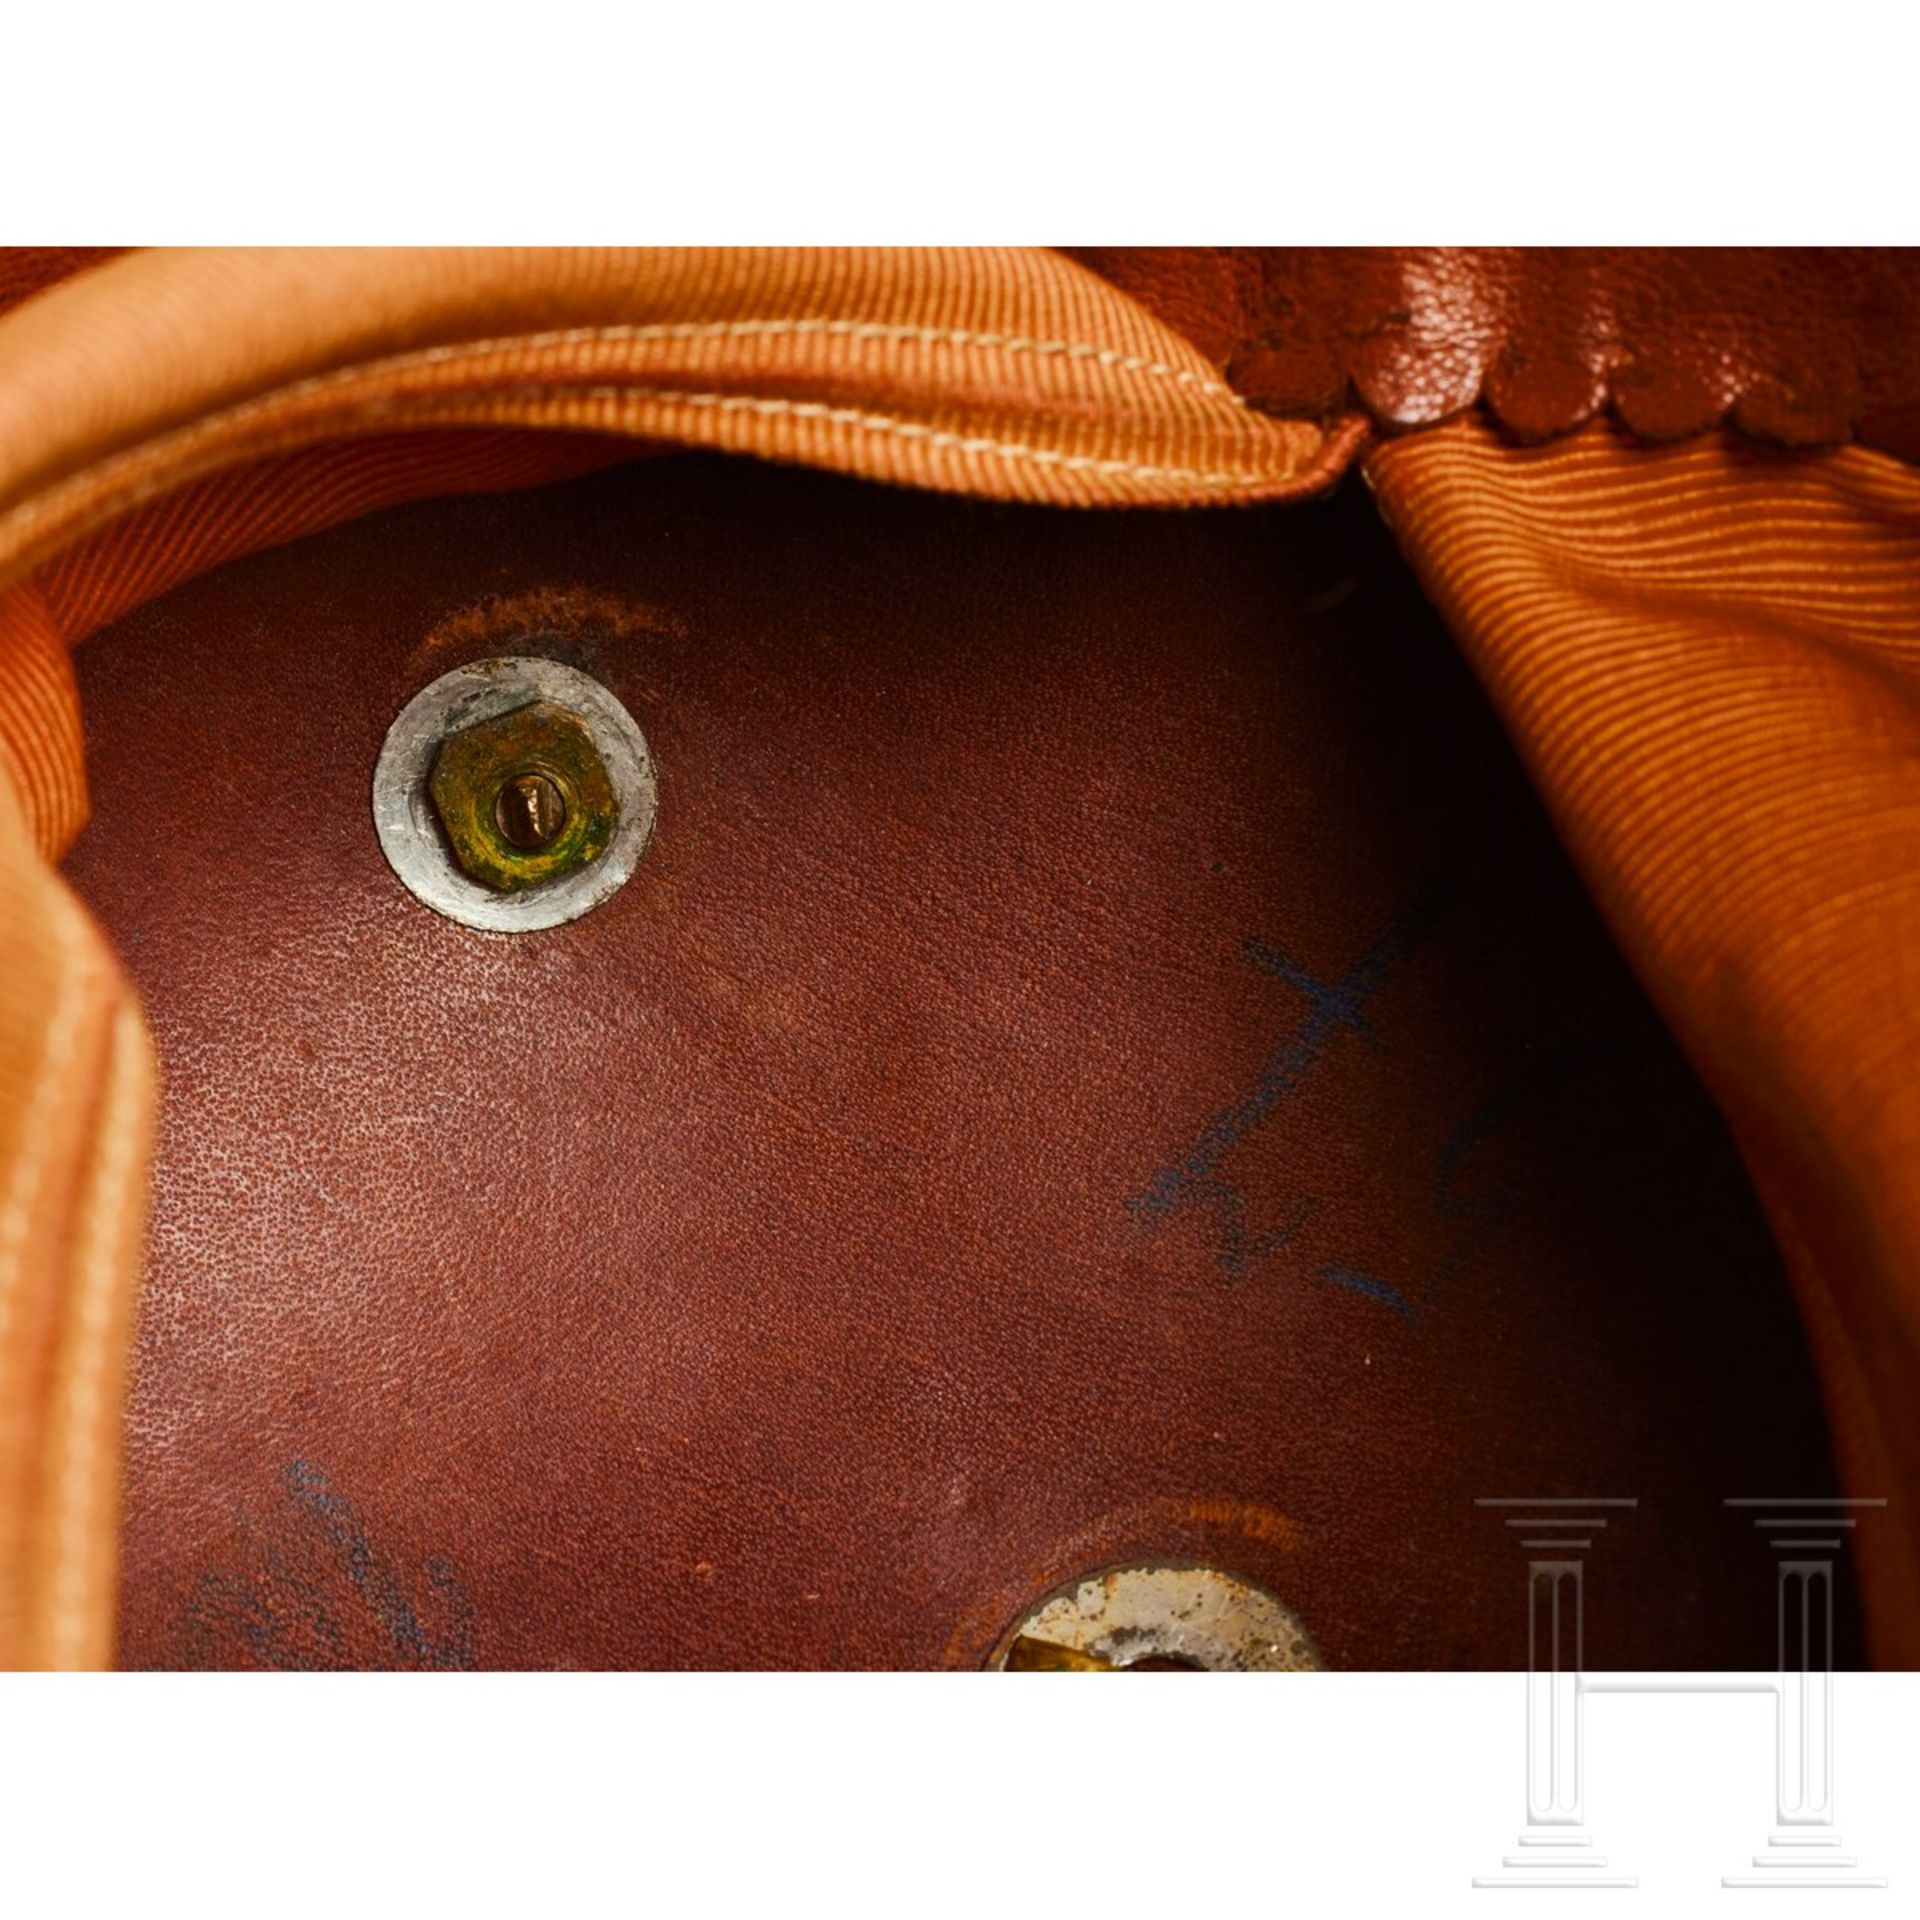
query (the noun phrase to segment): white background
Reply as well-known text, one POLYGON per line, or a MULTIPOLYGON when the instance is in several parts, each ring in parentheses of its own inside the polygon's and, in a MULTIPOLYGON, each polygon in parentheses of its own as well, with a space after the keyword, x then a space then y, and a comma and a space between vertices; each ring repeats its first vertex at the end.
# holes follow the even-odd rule
POLYGON ((1914 83, 1920 68, 1920 8, 1887 0, 1609 0, 1605 6, 1538 0, 965 0, 667 0, 339 0, 281 6, 231 0, 26 0, 0 11, 0 242, 728 242, 1343 243, 1896 242, 1915 238, 1914 83))
POLYGON ((1612 1904, 1629 1917, 1741 1911, 1907 1915, 1920 1911, 1920 1839, 1914 1818, 1920 1674, 1840 1677, 1838 1827, 1863 1871, 1891 1879, 1885 1892, 1722 1891, 1720 1875, 1749 1868, 1772 1823, 1772 1703, 1756 1696, 1600 1696, 1588 1700, 1588 1819, 1597 1843, 1639 1888, 1563 1892, 1474 1890, 1522 1829, 1523 1675, 1292 1676, 111 1676, 0 1681, 0 1898, 8 1914, 382 1915, 765 1915, 934 1916, 1478 1915, 1497 1920, 1612 1904))

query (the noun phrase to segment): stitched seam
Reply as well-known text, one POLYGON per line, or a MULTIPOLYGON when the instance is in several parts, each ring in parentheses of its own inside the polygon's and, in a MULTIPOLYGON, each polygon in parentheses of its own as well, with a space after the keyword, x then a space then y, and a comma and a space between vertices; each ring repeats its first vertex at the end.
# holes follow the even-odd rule
POLYGON ((827 337, 950 346, 1080 361, 1168 380, 1244 406, 1245 398, 1224 382, 1193 370, 1083 342, 920 325, 827 319, 749 320, 719 322, 658 323, 583 327, 425 348, 405 358, 433 364, 489 352, 535 350, 581 344, 768 337, 827 337))
POLYGON ((136 1173, 137 1145, 143 1108, 141 1075, 128 1069, 127 1048, 138 1043, 138 1026, 124 1010, 116 1021, 113 1040, 114 1107, 106 1131, 87 1222, 85 1250, 80 1263, 79 1309, 73 1323, 73 1354, 64 1420, 68 1440, 57 1495, 49 1666, 74 1667, 84 1651, 87 1623, 88 1531, 93 1512, 105 1383, 111 1351, 111 1310, 129 1210, 128 1195, 136 1173))
MULTIPOLYGON (((1225 473, 1074 455, 986 437, 969 437, 886 416, 815 403, 638 386, 574 386, 559 382, 489 386, 477 381, 467 389, 382 395, 377 409, 361 403, 363 423, 374 417, 404 426, 443 415, 462 398, 509 395, 517 391, 548 400, 572 395, 615 400, 645 396, 690 405, 827 419, 978 454, 991 454, 1071 471, 1186 483, 1249 493, 1297 478, 1302 463, 1292 456, 1253 473, 1225 473)), ((36 562, 35 526, 45 522, 61 494, 121 465, 149 459, 175 435, 163 434, 123 450, 0 511, 0 542, 12 551, 0 561, 0 584, 36 562)), ((456 358, 523 342, 495 342, 445 349, 315 375, 239 403, 187 432, 200 433, 217 421, 241 435, 256 416, 363 380, 370 373, 414 366, 427 357, 456 358)), ((136 485, 83 520, 80 532, 232 462, 224 456, 201 466, 190 459, 185 472, 136 485)), ((1322 454, 1342 452, 1349 443, 1343 433, 1322 431, 1322 454)), ((282 441, 240 449, 239 460, 283 449, 282 441)), ((296 436, 284 446, 306 445, 325 434, 296 436)))
MULTIPOLYGON (((564 388, 559 393, 567 397, 613 400, 649 399, 706 410, 821 421, 914 440, 933 447, 977 455, 998 456, 1071 471, 1223 487, 1256 487, 1293 474, 1296 465, 1290 461, 1277 472, 1238 473, 1140 463, 1088 455, 1077 455, 986 436, 968 435, 850 407, 757 396, 624 385, 564 388)), ((531 389, 548 398, 549 389, 531 389)))
POLYGON ((58 994, 32 1093, 24 1111, 20 1147, 4 1211, 0 1211, 0 1394, 4 1394, 6 1367, 17 1302, 25 1240, 46 1168, 51 1130, 50 1121, 77 1042, 84 1002, 82 958, 85 948, 77 919, 65 906, 56 914, 59 978, 58 994))

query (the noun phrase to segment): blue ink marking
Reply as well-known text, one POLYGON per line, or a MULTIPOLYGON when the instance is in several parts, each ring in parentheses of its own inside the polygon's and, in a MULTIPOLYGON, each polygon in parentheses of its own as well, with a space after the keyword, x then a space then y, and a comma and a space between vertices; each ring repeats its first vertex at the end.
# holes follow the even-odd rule
MULTIPOLYGON (((339 1557, 351 1584, 398 1649, 426 1667, 441 1670, 471 1668, 472 1660, 463 1622, 447 1645, 438 1644, 424 1632, 397 1576, 378 1555, 350 1506, 318 1467, 297 1460, 289 1465, 285 1477, 289 1497, 296 1509, 309 1517, 339 1557)), ((458 1589, 458 1582, 447 1563, 432 1560, 425 1568, 430 1583, 443 1594, 458 1589)))
POLYGON ((1409 1319, 1418 1319, 1418 1311, 1396 1288, 1376 1278, 1338 1264, 1328 1264, 1319 1270, 1319 1278, 1385 1303, 1409 1319))
POLYGON ((1221 1232, 1217 1258, 1221 1271, 1233 1280, 1293 1237, 1312 1214, 1313 1201, 1303 1202, 1277 1232, 1250 1235, 1245 1224, 1245 1195, 1218 1171, 1225 1157, 1299 1087, 1339 1032, 1355 1031, 1377 1049, 1383 1045, 1365 1017, 1362 1007, 1420 942, 1450 902, 1451 889, 1441 889, 1392 923, 1338 982, 1324 983, 1261 940, 1249 940, 1244 951, 1253 963, 1305 996, 1307 1007, 1291 1035, 1267 1058, 1247 1095, 1213 1115, 1183 1158, 1160 1169, 1127 1204, 1136 1217, 1153 1223, 1188 1205, 1207 1205, 1216 1212, 1221 1232))
POLYGON ((200 1668, 232 1666, 231 1641, 237 1636, 259 1666, 289 1670, 340 1670, 364 1663, 353 1656, 345 1626, 323 1597, 328 1569, 343 1576, 352 1596, 385 1634, 399 1658, 391 1664, 436 1670, 464 1670, 474 1667, 471 1600, 453 1567, 439 1559, 423 1566, 429 1601, 449 1624, 440 1638, 426 1631, 400 1577, 380 1554, 348 1503, 321 1468, 295 1460, 283 1474, 284 1506, 261 1530, 246 1524, 252 1565, 230 1571, 210 1571, 200 1579, 183 1613, 189 1663, 200 1668))
POLYGON ((1256 938, 1246 942, 1247 956, 1266 972, 1299 990, 1309 1001, 1317 1015, 1324 1015, 1329 1035, 1343 1026, 1353 1029, 1378 1051, 1383 1044, 1363 1013, 1351 978, 1328 987, 1264 942, 1256 938))

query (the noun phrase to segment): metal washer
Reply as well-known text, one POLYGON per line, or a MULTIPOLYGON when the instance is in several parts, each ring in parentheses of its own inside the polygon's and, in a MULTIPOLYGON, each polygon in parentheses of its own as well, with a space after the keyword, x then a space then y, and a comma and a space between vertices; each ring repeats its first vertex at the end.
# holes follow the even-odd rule
POLYGON ((650 750, 635 720, 609 690, 591 677, 557 660, 532 655, 475 661, 443 675, 415 694, 392 723, 375 766, 372 797, 375 826, 383 853, 399 880, 424 906, 463 925, 486 931, 520 933, 558 926, 591 911, 624 885, 647 847, 657 812, 657 781, 650 750), (568 710, 583 723, 609 772, 620 808, 614 836, 598 859, 578 871, 517 894, 496 893, 469 878, 455 863, 441 831, 426 785, 438 748, 447 734, 545 699, 568 710))
POLYGON ((1144 1660, 1171 1661, 1209 1671, 1314 1671, 1323 1664, 1308 1631, 1295 1613, 1269 1591, 1223 1569, 1176 1561, 1134 1563, 1088 1574, 1059 1587, 1030 1609, 988 1659, 989 1669, 1003 1670, 1015 1639, 1024 1636, 1124 1668, 1144 1660))

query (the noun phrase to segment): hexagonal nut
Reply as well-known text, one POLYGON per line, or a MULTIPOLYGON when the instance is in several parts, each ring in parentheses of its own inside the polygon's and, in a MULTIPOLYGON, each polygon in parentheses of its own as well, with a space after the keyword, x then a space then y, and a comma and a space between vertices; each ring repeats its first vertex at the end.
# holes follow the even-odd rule
POLYGON ((575 871, 599 857, 611 840, 620 815, 612 781, 586 725, 573 714, 549 701, 537 701, 450 733, 439 746, 429 777, 428 790, 455 861, 471 879, 497 892, 518 892, 575 871), (508 784, 526 775, 544 776, 559 792, 565 815, 554 837, 537 847, 521 847, 508 838, 499 819, 500 798, 508 784))

